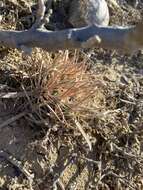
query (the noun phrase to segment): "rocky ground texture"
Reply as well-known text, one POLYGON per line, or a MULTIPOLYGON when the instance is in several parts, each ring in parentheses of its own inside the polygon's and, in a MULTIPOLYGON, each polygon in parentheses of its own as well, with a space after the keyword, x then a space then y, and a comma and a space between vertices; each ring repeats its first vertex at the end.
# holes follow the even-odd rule
MULTIPOLYGON (((81 190, 126 190, 128 189, 143 190, 143 52, 139 51, 134 55, 127 55, 108 50, 98 49, 49 53, 35 48, 31 57, 24 56, 21 52, 3 47, 0 47, 0 189, 5 190, 48 190, 52 189, 81 190)), ((20 30, 30 28, 32 24, 35 20, 36 2, 20 0, 6 0, 0 2, 0 11, 1 29, 15 29, 20 30)), ((135 24, 142 19, 143 9, 143 5, 141 1, 136 9, 126 3, 121 4, 121 8, 110 7, 110 25, 128 25, 135 24)), ((52 12, 50 18, 45 27, 49 29, 59 30, 65 28, 70 27, 68 21, 68 1, 55 1, 52 6, 52 12)))

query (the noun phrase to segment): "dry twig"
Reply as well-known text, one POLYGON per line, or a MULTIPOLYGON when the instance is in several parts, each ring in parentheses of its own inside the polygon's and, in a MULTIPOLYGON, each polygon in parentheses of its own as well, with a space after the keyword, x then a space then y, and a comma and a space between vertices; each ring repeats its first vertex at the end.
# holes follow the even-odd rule
POLYGON ((14 122, 21 118, 27 114, 26 112, 21 112, 23 113, 20 113, 8 119, 2 123, 0 125, 0 130, 2 130, 5 126, 9 125, 14 122))
POLYGON ((89 139, 89 138, 84 131, 80 123, 75 119, 75 123, 78 129, 86 141, 89 147, 90 152, 92 149, 92 145, 89 139))
POLYGON ((24 176, 28 179, 30 187, 31 186, 32 186, 34 175, 35 174, 30 174, 20 163, 15 157, 14 159, 14 156, 9 153, 5 152, 7 151, 1 150, 0 151, 0 156, 6 158, 6 160, 16 167, 20 170, 23 175, 24 173, 24 176))

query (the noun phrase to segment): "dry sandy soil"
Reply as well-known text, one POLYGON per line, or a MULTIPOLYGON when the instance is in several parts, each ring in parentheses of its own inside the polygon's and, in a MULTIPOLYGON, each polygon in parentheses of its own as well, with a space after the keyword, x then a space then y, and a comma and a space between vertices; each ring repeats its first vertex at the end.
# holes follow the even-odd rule
MULTIPOLYGON (((111 51, 103 50, 69 51, 53 53, 51 54, 35 48, 31 57, 25 56, 20 52, 3 47, 0 50, 0 189, 5 190, 48 190, 52 189, 65 190, 126 190, 130 189, 143 190, 143 53, 138 51, 136 55, 126 55, 111 51)), ((5 0, 4 5, 0 8, 1 18, 1 28, 8 29, 18 29, 29 28, 34 21, 34 16, 32 17, 26 4, 21 1, 5 0)), ((119 25, 136 24, 141 17, 143 10, 142 4, 136 10, 128 6, 124 6, 118 11, 110 7, 111 20, 111 24, 121 24, 119 25)), ((60 23, 53 23, 53 26, 58 26, 60 23)), ((51 26, 54 19, 50 20, 50 28, 51 26)))

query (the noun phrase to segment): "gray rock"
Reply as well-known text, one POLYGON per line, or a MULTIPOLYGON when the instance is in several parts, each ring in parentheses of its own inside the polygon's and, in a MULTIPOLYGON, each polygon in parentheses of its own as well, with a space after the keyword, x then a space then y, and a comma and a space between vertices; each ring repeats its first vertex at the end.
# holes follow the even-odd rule
POLYGON ((138 6, 140 0, 118 0, 119 5, 120 4, 122 4, 126 3, 135 8, 138 6))
POLYGON ((68 19, 71 24, 75 27, 81 27, 94 24, 105 26, 107 26, 109 23, 109 10, 107 4, 105 0, 73 0, 70 7, 69 14, 69 19, 68 19))

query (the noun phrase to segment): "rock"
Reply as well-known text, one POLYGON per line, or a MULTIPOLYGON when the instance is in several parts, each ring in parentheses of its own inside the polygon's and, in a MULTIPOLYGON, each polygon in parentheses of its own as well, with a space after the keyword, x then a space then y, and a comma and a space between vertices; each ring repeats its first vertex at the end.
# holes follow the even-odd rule
POLYGON ((136 8, 139 3, 139 1, 137 0, 127 0, 127 3, 136 8))
POLYGON ((139 2, 139 0, 118 0, 118 3, 121 4, 126 4, 126 3, 131 6, 135 8, 138 6, 139 2))
POLYGON ((107 26, 109 23, 109 10, 107 4, 105 0, 73 0, 71 3, 69 13, 69 19, 68 19, 70 23, 71 24, 75 27, 81 27, 94 24, 105 26, 107 26))

